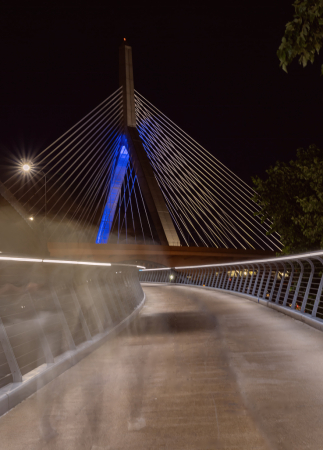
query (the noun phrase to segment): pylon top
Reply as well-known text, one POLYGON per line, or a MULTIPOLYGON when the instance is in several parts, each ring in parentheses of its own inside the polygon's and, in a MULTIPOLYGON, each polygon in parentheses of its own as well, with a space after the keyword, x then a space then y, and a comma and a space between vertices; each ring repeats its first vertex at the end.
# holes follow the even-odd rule
POLYGON ((133 70, 132 59, 132 48, 126 43, 125 38, 123 42, 119 48, 119 85, 123 87, 123 96, 124 94, 123 102, 124 110, 125 126, 130 126, 135 127, 136 125, 135 107, 134 92, 133 70))

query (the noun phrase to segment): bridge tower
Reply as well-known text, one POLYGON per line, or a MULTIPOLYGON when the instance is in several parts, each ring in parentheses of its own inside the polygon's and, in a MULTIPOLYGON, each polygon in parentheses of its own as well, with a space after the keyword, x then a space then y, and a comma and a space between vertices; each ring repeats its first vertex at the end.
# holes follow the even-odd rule
POLYGON ((123 91, 124 136, 120 145, 120 151, 115 164, 114 175, 111 181, 109 195, 98 233, 96 243, 106 243, 110 232, 119 196, 121 191, 121 187, 125 173, 125 169, 129 159, 129 157, 139 183, 141 191, 153 224, 159 241, 161 245, 176 246, 180 246, 180 241, 168 210, 162 193, 156 179, 148 157, 136 127, 136 121, 134 88, 132 54, 132 48, 124 42, 119 48, 119 84, 123 91))

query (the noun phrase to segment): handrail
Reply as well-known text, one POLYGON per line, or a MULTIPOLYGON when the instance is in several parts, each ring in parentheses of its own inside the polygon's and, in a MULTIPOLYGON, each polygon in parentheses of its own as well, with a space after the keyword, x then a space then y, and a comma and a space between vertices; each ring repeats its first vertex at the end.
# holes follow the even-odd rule
POLYGON ((140 269, 139 274, 140 282, 156 282, 180 284, 192 284, 192 273, 194 273, 194 286, 206 287, 243 294, 256 299, 261 299, 273 304, 281 305, 282 308, 288 308, 300 314, 308 316, 319 321, 323 321, 323 250, 320 251, 259 260, 202 265, 161 268, 158 269, 158 280, 156 269, 140 269), (204 270, 208 270, 208 276, 205 276, 204 270), (164 271, 164 275, 160 275, 160 271, 164 271))

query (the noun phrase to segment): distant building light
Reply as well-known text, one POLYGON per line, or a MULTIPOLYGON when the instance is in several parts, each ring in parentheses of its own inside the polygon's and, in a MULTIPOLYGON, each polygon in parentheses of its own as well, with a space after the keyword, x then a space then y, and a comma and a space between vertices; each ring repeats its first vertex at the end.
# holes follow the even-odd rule
POLYGON ((34 219, 32 215, 31 217, 30 215, 29 220, 33 221, 34 219))

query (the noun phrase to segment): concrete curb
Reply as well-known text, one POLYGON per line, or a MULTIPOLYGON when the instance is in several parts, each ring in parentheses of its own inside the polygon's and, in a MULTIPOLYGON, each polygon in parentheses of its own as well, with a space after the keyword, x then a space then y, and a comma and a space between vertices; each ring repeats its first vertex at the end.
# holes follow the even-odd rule
POLYGON ((144 295, 143 300, 131 314, 114 327, 109 329, 104 332, 93 337, 91 341, 87 341, 79 345, 75 351, 69 351, 55 358, 54 364, 44 364, 23 376, 23 383, 12 383, 0 389, 0 416, 4 414, 58 376, 75 365, 84 358, 97 349, 107 341, 113 338, 130 324, 136 317, 144 305, 146 296, 144 295))
POLYGON ((178 286, 196 288, 208 290, 218 291, 224 294, 237 296, 242 297, 277 311, 291 317, 296 320, 298 320, 320 331, 323 331, 323 320, 318 318, 313 318, 311 315, 294 310, 289 307, 285 307, 269 301, 249 295, 231 291, 215 288, 203 286, 191 285, 186 285, 178 283, 158 283, 142 282, 141 285, 159 285, 178 286))

